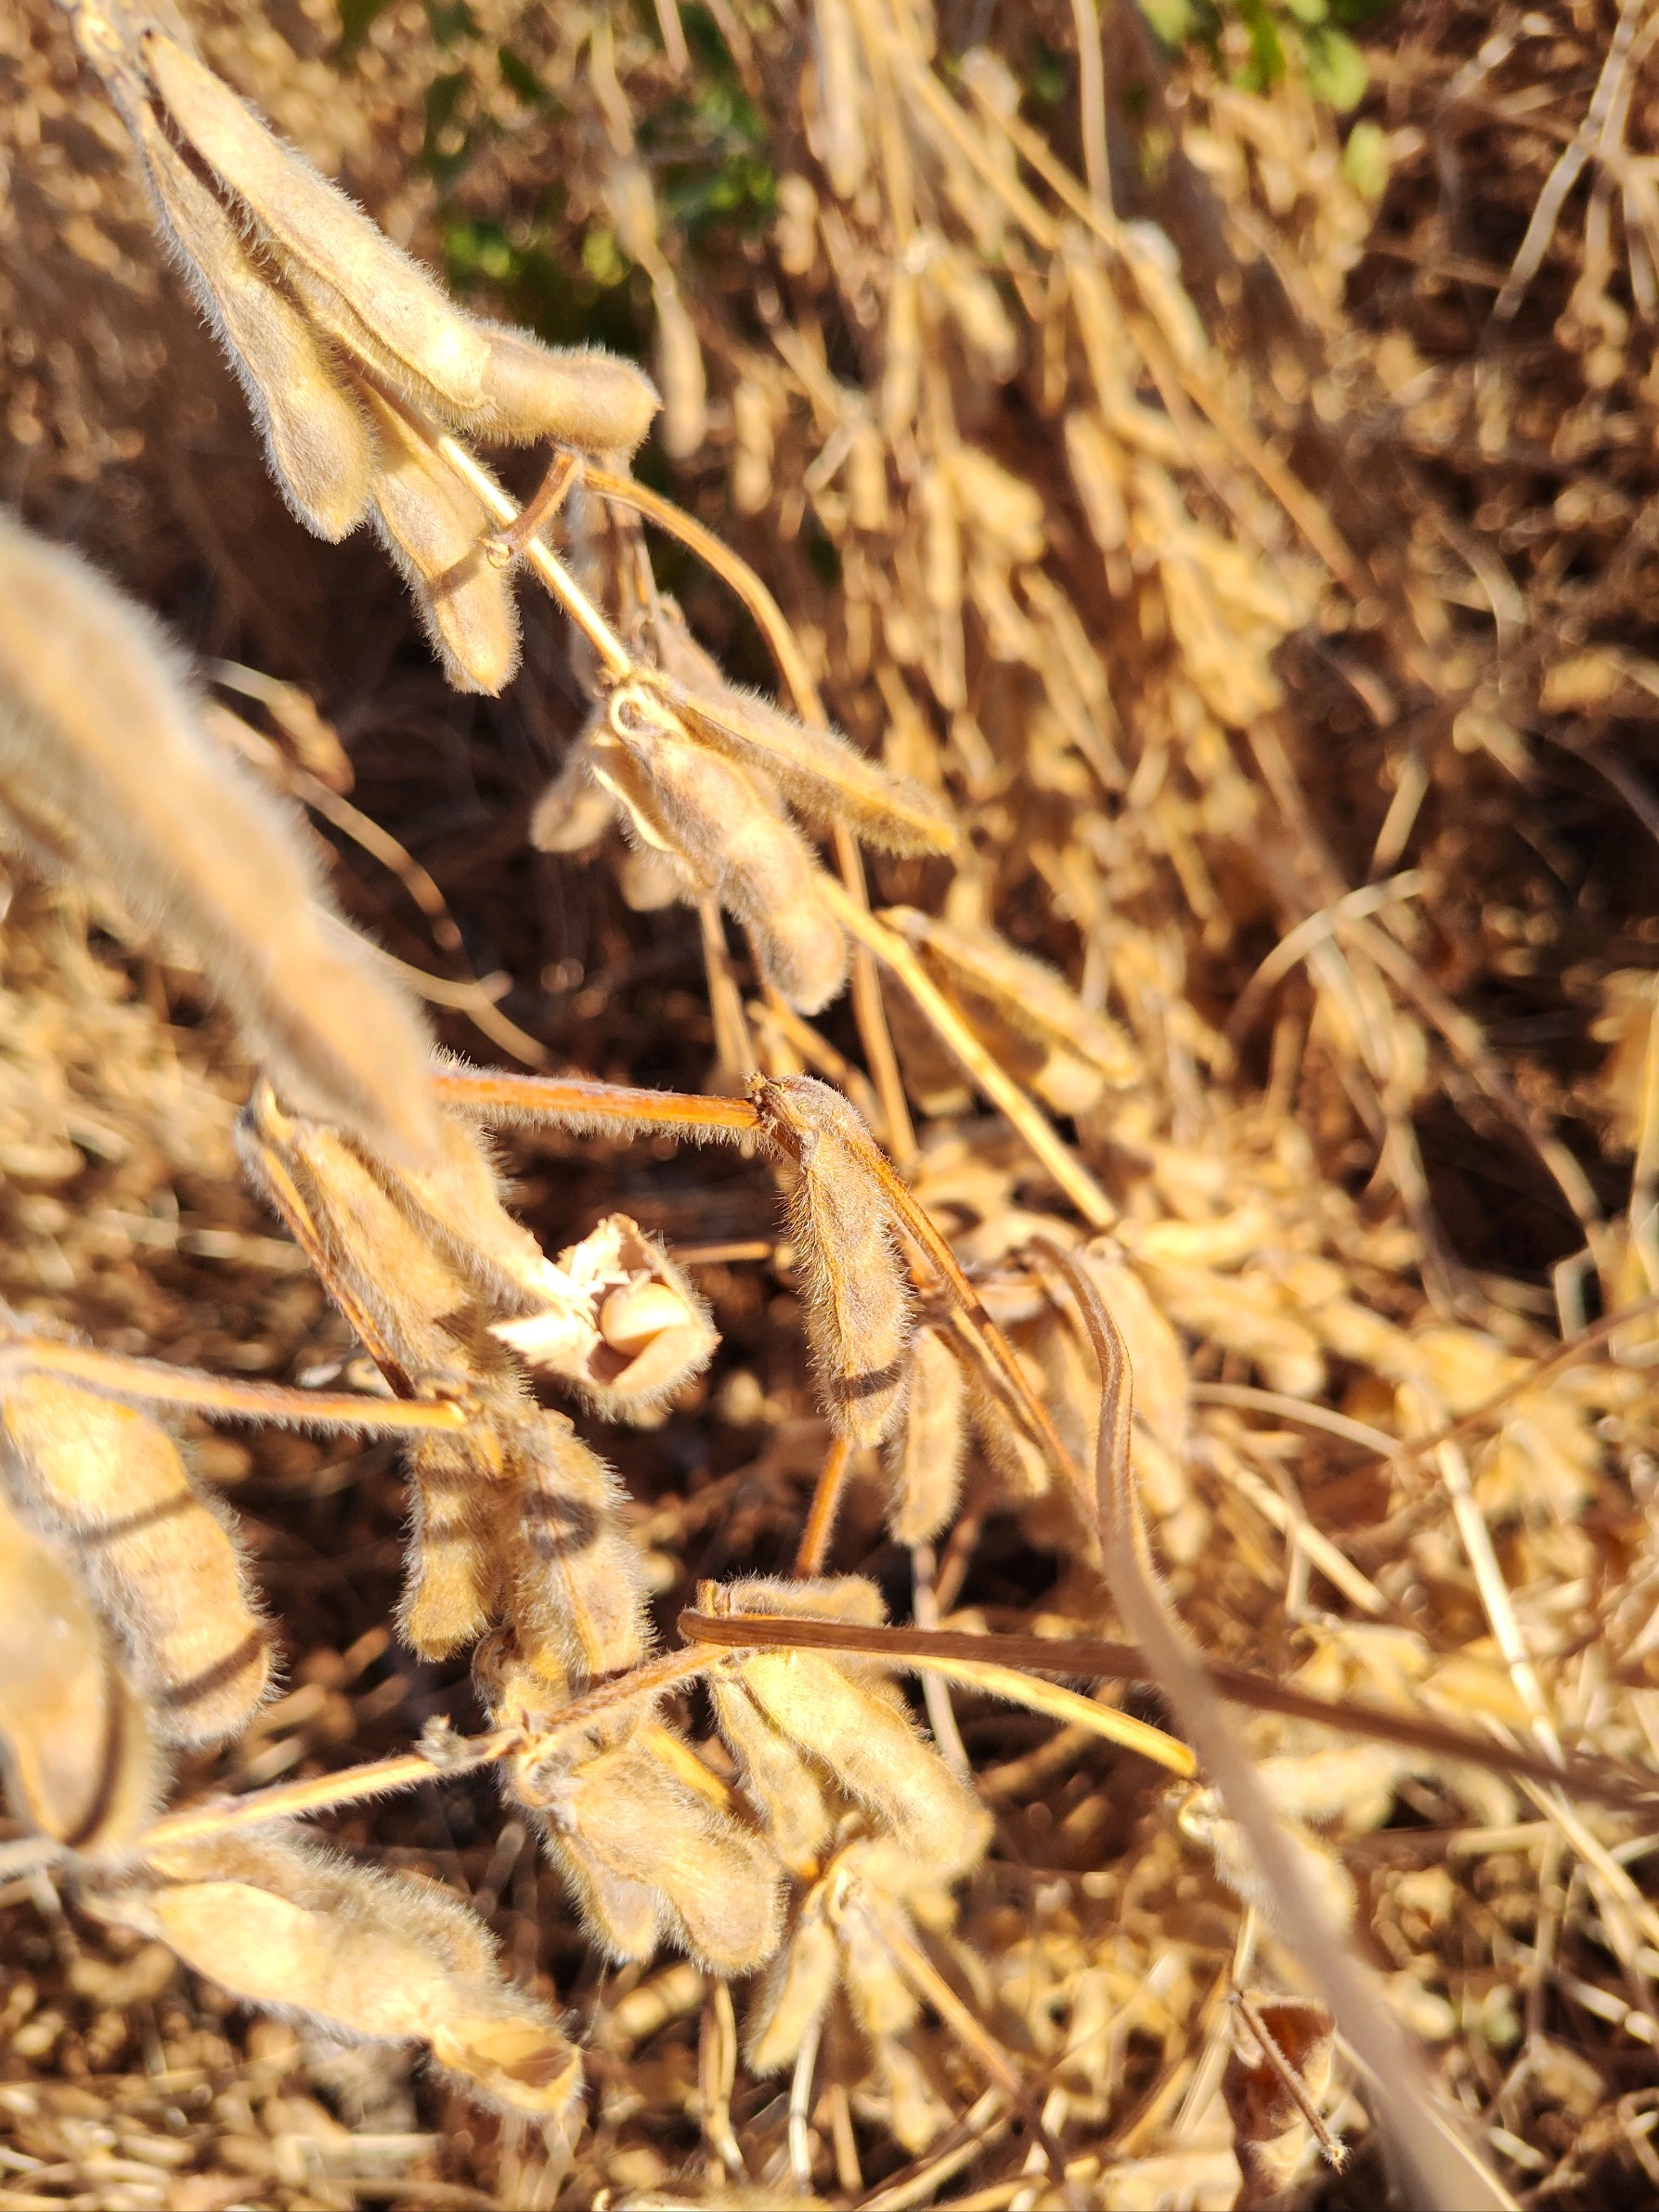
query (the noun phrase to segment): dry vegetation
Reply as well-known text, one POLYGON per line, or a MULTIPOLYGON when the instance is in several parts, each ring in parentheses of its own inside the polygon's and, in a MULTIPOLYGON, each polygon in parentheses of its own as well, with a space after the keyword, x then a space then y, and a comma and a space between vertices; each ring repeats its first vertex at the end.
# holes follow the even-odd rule
POLYGON ((657 8, 414 0, 19 0, 0 44, 0 771, 10 887, 0 943, 0 2208, 754 2205, 1204 2207, 1410 2203, 1620 2205, 1659 2194, 1659 671, 1643 624, 1659 579, 1659 16, 1643 0, 1348 5, 869 0, 659 0, 657 8))

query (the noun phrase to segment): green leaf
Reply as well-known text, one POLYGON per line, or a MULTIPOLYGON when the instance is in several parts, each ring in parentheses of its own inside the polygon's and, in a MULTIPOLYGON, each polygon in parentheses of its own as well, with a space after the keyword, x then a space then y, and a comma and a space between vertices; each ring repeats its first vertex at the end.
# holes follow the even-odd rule
POLYGON ((1357 105, 1367 88, 1368 71, 1360 49, 1343 32, 1322 25, 1303 32, 1309 86, 1315 97, 1327 102, 1338 112, 1345 112, 1357 105))
POLYGON ((1378 123, 1364 119, 1352 126, 1343 152, 1342 172, 1348 182, 1365 198, 1373 201, 1380 201, 1388 187, 1389 164, 1385 134, 1378 123))
POLYGON ((525 257, 498 226, 458 218, 445 224, 443 235, 447 265, 452 286, 461 290, 468 282, 482 278, 501 286, 515 282, 522 274, 525 257))
MULTIPOLYGON (((1066 97, 1069 77, 1065 58, 1040 38, 1035 44, 1022 73, 1021 83, 1026 95, 1040 106, 1056 106, 1066 97)), ((1184 0, 1173 0, 1177 6, 1184 5, 1184 0)))
POLYGON ((1251 58, 1244 76, 1250 88, 1260 93, 1270 89, 1283 78, 1287 66, 1284 47, 1277 25, 1264 0, 1241 0, 1239 14, 1249 32, 1251 58))
POLYGON ((584 238, 581 252, 582 266, 590 278, 603 289, 622 283, 632 265, 621 252, 615 233, 608 226, 596 225, 590 227, 584 238))
MULTIPOLYGON (((1171 49, 1178 48, 1193 36, 1199 28, 1198 14, 1192 0, 1139 0, 1140 10, 1156 36, 1164 46, 1171 49)), ((1057 91, 1052 97, 1059 97, 1057 91)))

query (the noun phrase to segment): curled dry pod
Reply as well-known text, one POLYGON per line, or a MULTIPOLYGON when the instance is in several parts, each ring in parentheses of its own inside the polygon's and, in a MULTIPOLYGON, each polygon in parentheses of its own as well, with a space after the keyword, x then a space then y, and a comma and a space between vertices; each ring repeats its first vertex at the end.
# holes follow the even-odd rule
MULTIPOLYGON (((823 1767, 896 1839, 921 1856, 928 1869, 949 1876, 977 1863, 989 1840, 991 1822, 971 1794, 918 1731, 898 1689, 871 1661, 800 1650, 757 1650, 732 1659, 730 1676, 798 1754, 823 1767)), ((724 1586, 705 1585, 699 1594, 704 1610, 879 1623, 886 1616, 880 1596, 869 1582, 850 1577, 789 1583, 753 1578, 724 1586)))
MULTIPOLYGON (((434 395, 448 413, 471 413, 484 404, 491 342, 488 334, 454 308, 439 287, 390 242, 369 217, 293 149, 282 143, 236 95, 181 45, 154 31, 141 41, 144 58, 152 83, 176 129, 269 236, 283 257, 338 296, 348 314, 329 334, 350 349, 357 337, 370 366, 389 374, 417 403, 434 395)), ((304 303, 315 316, 323 304, 312 287, 304 303)))
POLYGON ((126 113, 137 137, 154 201, 201 310, 219 336, 265 441, 271 469, 295 515, 318 537, 337 542, 358 525, 367 511, 374 446, 368 422, 326 343, 255 260, 221 202, 180 158, 144 104, 132 104, 126 113))
POLYGON ((156 1732, 168 1740, 196 1748, 221 1742, 240 1732, 268 1692, 271 1668, 268 1637, 224 1511, 195 1489, 175 1443, 158 1425, 132 1408, 44 1375, 24 1375, 6 1383, 0 1412, 11 1482, 18 1496, 79 1559, 106 1611, 129 1644, 135 1674, 154 1709, 156 1732))
POLYGON ((25 1524, 0 1493, 0 1754, 12 1812, 38 1830, 87 1854, 119 1847, 146 1825, 165 1780, 145 1709, 124 1679, 103 1625, 70 1564, 40 1532, 25 1524))
POLYGON ((769 1959, 777 1946, 781 1921, 780 1867, 762 1841, 733 1817, 722 1784, 667 1729, 646 1723, 621 1744, 538 1782, 532 1802, 544 1809, 550 1851, 572 1882, 592 1934, 615 1958, 646 1958, 665 1937, 678 1943, 707 1969, 729 1976, 750 1972, 769 1959))
POLYGON ((909 1547, 932 1541, 950 1520, 956 1507, 967 1435, 967 1390, 962 1364, 938 1329, 923 1328, 913 1338, 903 1422, 887 1444, 886 1468, 889 1488, 888 1524, 895 1541, 909 1547))
POLYGON ((561 2120, 580 2092, 580 2061, 547 2010, 501 1977, 488 1934, 466 1906, 434 1882, 359 1868, 279 1830, 174 1847, 154 1856, 149 1879, 99 1900, 100 1914, 164 1941, 194 1970, 252 2004, 306 2013, 347 2039, 425 2043, 436 2063, 472 2096, 500 2110, 539 2120, 561 2120))
POLYGON ((0 797, 28 840, 89 880, 112 886, 138 917, 188 951, 237 1018, 251 1050, 295 1100, 394 1157, 418 1158, 433 1145, 435 1121, 427 1086, 427 1040, 417 1012, 360 941, 328 910, 308 853, 285 808, 206 735, 183 667, 152 623, 86 565, 0 516, 0 797))
POLYGON ((893 1241, 889 1203, 877 1174, 878 1156, 863 1121, 844 1096, 819 1080, 805 1076, 758 1081, 754 1095, 763 1127, 794 1172, 788 1196, 789 1222, 803 1270, 808 1334, 831 1424, 854 1445, 879 1443, 894 1429, 902 1408, 912 1305, 893 1241))
POLYGON ((401 568, 450 683, 460 690, 497 695, 516 673, 520 653, 519 621, 511 572, 489 564, 479 550, 479 540, 494 524, 476 495, 444 466, 431 433, 374 393, 366 394, 380 449, 372 485, 374 512, 381 536, 401 568))
POLYGON ((654 690, 635 683, 615 693, 610 707, 611 729, 647 787, 647 804, 673 849, 698 874, 716 883, 720 901, 744 924, 764 972, 797 1010, 816 1013, 840 991, 849 959, 843 931, 817 893, 817 863, 797 834, 767 805, 741 769, 693 740, 654 690))
POLYGON ((494 1332, 534 1365, 564 1376, 605 1416, 625 1419, 652 1410, 711 1358, 719 1340, 703 1300, 660 1244, 643 1234, 629 1216, 608 1216, 583 1240, 561 1252, 555 1265, 580 1307, 584 1326, 561 1325, 564 1318, 549 1315, 497 1324, 494 1332))
POLYGON ((1109 1018, 1086 1006, 1057 971, 1010 946, 992 930, 936 920, 910 908, 888 909, 883 917, 916 946, 940 979, 986 1003, 1006 1023, 1042 1045, 1059 1048, 1098 1071, 1106 1082, 1123 1089, 1139 1080, 1144 1071, 1135 1049, 1109 1018))

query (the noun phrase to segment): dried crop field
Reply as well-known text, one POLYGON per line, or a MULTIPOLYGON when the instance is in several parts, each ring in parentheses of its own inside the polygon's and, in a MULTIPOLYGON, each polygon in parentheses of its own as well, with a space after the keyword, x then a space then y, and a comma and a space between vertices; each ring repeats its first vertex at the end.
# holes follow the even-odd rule
POLYGON ((909 2206, 1624 2206, 1659 2193, 1659 9, 1638 0, 13 0, 0 50, 0 2208, 909 2206))

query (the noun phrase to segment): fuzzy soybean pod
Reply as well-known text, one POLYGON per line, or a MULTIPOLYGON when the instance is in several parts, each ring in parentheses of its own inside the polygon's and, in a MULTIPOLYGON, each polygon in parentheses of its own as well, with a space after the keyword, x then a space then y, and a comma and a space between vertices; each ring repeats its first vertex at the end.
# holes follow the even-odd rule
POLYGON ((955 1511, 967 1438, 967 1387, 961 1362, 938 1329, 922 1328, 911 1342, 909 1380, 902 1424, 887 1443, 886 1468, 889 1490, 888 1524, 896 1542, 908 1547, 933 1541, 955 1511))
POLYGON ((849 824, 863 842, 893 852, 944 855, 955 849, 956 829, 948 812, 932 794, 885 770, 832 727, 805 725, 759 694, 714 679, 690 678, 670 667, 656 681, 693 735, 748 770, 764 776, 797 812, 817 822, 849 824))
POLYGON ((267 1634, 226 1514, 194 1487, 175 1443, 156 1423, 132 1408, 44 1375, 22 1375, 7 1383, 0 1412, 13 1491, 79 1559, 108 1616, 119 1626, 163 1739, 196 1749, 220 1743, 240 1732, 269 1690, 271 1668, 267 1634))
POLYGON ((36 1830, 87 1855, 120 1846, 146 1824, 166 1779, 147 1714, 118 1665, 111 1640, 70 1559, 42 1531, 21 1519, 0 1489, 0 1760, 11 1811, 36 1830))
POLYGON ((806 1894, 785 1942, 771 1964, 754 1999, 745 2031, 745 2058, 751 2071, 764 2078, 794 2063, 810 2032, 822 2022, 834 1998, 840 1974, 840 1943, 828 1913, 829 1882, 819 1882, 806 1894))
POLYGON ((189 952, 238 1021, 253 1054, 301 1106, 355 1131, 386 1155, 418 1158, 432 1144, 435 1114, 426 1086, 427 1039, 415 1008, 329 907, 307 847, 289 811, 208 736, 187 671, 155 624, 85 563, 0 515, 0 802, 28 847, 83 877, 115 889, 138 919, 189 952))
POLYGON ((522 333, 496 330, 459 311, 431 277, 392 244, 369 216, 292 148, 282 142, 244 102, 180 45, 153 31, 141 41, 145 64, 170 119, 184 138, 253 218, 280 265, 285 284, 317 329, 416 406, 461 430, 512 443, 558 438, 595 452, 633 451, 660 404, 651 382, 631 363, 594 350, 551 350, 522 333))
POLYGON ((398 1388, 465 1392, 485 1375, 504 1381, 512 1373, 512 1356, 487 1333, 488 1312, 479 1290, 414 1212, 397 1204, 395 1177, 387 1166, 328 1122, 293 1111, 264 1082, 256 1086, 238 1126, 239 1148, 251 1181, 268 1197, 325 1280, 367 1349, 398 1388))
POLYGON ((254 259, 223 204, 180 157, 144 105, 132 104, 125 112, 140 146, 151 194, 181 267, 236 372, 264 440, 272 472, 295 516, 318 537, 337 542, 361 524, 368 508, 375 446, 365 416, 327 343, 254 259))
POLYGON ((444 466, 430 431, 365 387, 379 449, 371 490, 378 533, 401 569, 449 681, 458 690, 496 696, 514 676, 520 658, 519 619, 511 574, 485 560, 478 542, 494 525, 476 495, 444 466))
POLYGON ((641 1662, 650 1646, 641 1559, 619 1517, 623 1493, 613 1472, 556 1413, 529 1411, 502 1430, 507 1448, 505 1480, 511 1486, 510 1523, 502 1532, 500 1554, 505 1613, 525 1659, 549 1677, 581 1686, 593 1677, 618 1673, 641 1662))
POLYGON ((1016 950, 990 929, 939 920, 908 907, 887 909, 882 917, 917 948, 929 969, 944 983, 990 1007, 1000 1020, 1050 1051, 1060 1049, 1095 1071, 1105 1083, 1120 1088, 1134 1085, 1145 1073, 1138 1054, 1121 1030, 1108 1016, 1085 1005, 1066 979, 1048 964, 1016 950))
POLYGON ((534 1798, 543 1810, 550 1852, 571 1882, 592 1934, 615 1958, 648 1958, 665 1936, 712 1971, 730 1976, 752 1971, 771 1957, 779 1939, 781 1867, 763 1841, 733 1816, 722 1786, 683 1742, 660 1727, 646 1723, 624 1741, 539 1784, 534 1798))
POLYGON ((488 1933, 467 1907, 435 1882, 363 1869, 280 1829, 170 1847, 154 1855, 147 1877, 97 1904, 101 1915, 161 1939, 193 1969, 252 2005, 304 2013, 349 2041, 424 2043, 436 2064, 479 2102, 535 2120, 561 2120, 580 2092, 580 2061, 546 2008, 502 1978, 488 1933))
POLYGON ((836 1817, 823 1779, 802 1757, 794 1740, 772 1722, 732 1673, 717 1671, 708 1683, 717 1728, 736 1760, 741 1786, 783 1862, 795 1873, 810 1871, 832 1831, 836 1817))
POLYGON ((831 1424, 854 1445, 877 1445, 894 1429, 902 1410, 913 1301, 894 1247, 889 1205, 875 1168, 879 1158, 862 1118, 840 1093, 811 1077, 758 1080, 753 1095, 766 1131, 793 1176, 787 1198, 791 1232, 802 1268, 808 1335, 831 1424))
POLYGON ((476 1641, 500 1615, 502 1569, 512 1540, 509 1531, 510 1502, 501 1484, 481 1470, 475 1447, 470 1438, 441 1433, 417 1440, 407 1455, 410 1504, 405 1585, 396 1621, 402 1639, 423 1660, 440 1660, 476 1641))
POLYGON ((653 692, 636 683, 616 693, 610 706, 610 731, 647 785, 650 803, 673 847, 697 873, 717 883, 720 900, 744 925, 765 975, 798 1011, 814 1014, 837 994, 845 980, 849 954, 842 930, 817 891, 817 865, 804 843, 785 821, 771 809, 743 770, 690 737, 677 717, 653 692))
MULTIPOLYGON (((990 1832, 990 1821, 966 1788, 917 1730, 900 1692, 871 1661, 801 1650, 756 1650, 736 1661, 730 1672, 758 1711, 802 1757, 827 1770, 847 1795, 866 1808, 882 1829, 918 1855, 927 1867, 948 1874, 963 1871, 981 1856, 990 1832)), ((886 1613, 878 1591, 862 1578, 847 1577, 787 1583, 757 1578, 717 1588, 705 1585, 699 1599, 707 1609, 879 1624, 886 1613)))
MULTIPOLYGON (((180 45, 154 31, 141 41, 145 64, 171 121, 203 162, 243 204, 280 253, 338 296, 343 311, 330 335, 351 350, 360 350, 417 402, 431 394, 451 411, 472 411, 483 405, 489 352, 488 336, 451 304, 438 286, 389 240, 367 214, 293 149, 280 141, 245 103, 180 45)), ((315 317, 320 304, 313 294, 305 303, 315 317)))
POLYGON ((487 326, 488 355, 484 378, 484 404, 480 413, 469 426, 482 438, 513 444, 556 440, 595 454, 631 454, 643 439, 663 402, 650 378, 633 362, 595 348, 557 349, 545 346, 520 332, 487 326))

